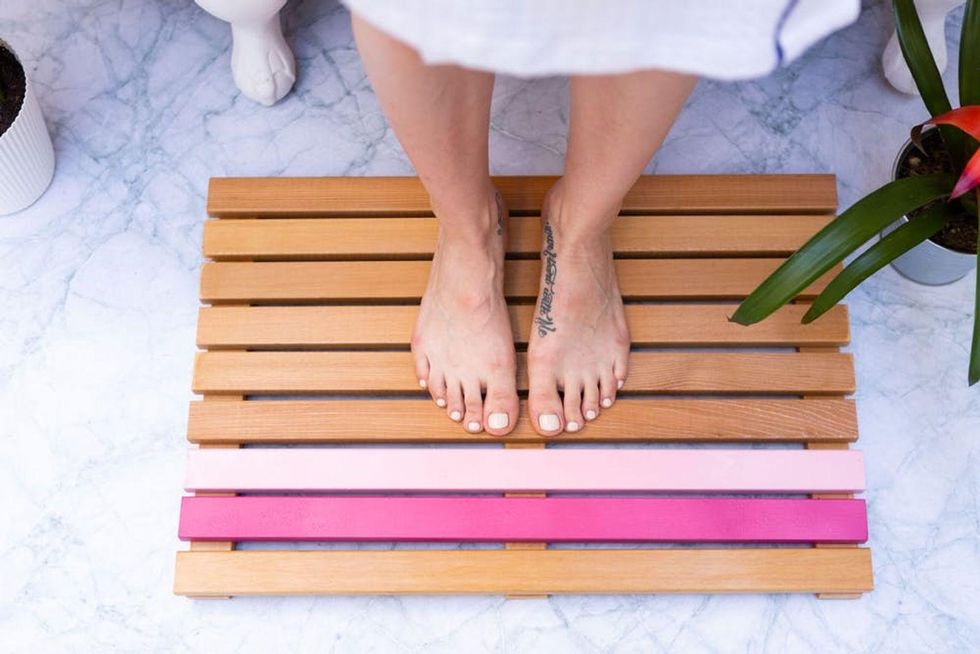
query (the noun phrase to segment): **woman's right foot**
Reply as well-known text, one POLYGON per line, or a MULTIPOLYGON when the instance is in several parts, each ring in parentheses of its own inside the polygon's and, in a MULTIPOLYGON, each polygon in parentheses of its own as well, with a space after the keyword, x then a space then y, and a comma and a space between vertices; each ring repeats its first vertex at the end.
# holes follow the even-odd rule
POLYGON ((503 290, 506 208, 498 192, 491 187, 487 198, 467 221, 454 214, 451 223, 440 220, 440 231, 430 274, 412 337, 412 349, 419 385, 427 388, 436 404, 446 410, 448 416, 473 434, 484 430, 495 435, 505 435, 514 428, 518 415, 518 399, 516 389, 516 359, 513 334, 503 290))

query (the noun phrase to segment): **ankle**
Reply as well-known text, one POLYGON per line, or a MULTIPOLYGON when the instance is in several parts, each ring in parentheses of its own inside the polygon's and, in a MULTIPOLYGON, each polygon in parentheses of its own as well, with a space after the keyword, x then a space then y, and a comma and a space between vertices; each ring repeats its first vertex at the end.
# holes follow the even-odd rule
POLYGON ((502 198, 496 188, 488 182, 488 186, 485 192, 471 193, 461 197, 450 198, 430 196, 430 203, 438 222, 440 239, 445 239, 457 243, 470 244, 476 246, 485 246, 502 237, 506 226, 507 210, 502 198))
POLYGON ((609 230, 619 213, 621 205, 621 199, 614 202, 607 199, 595 198, 569 192, 561 179, 551 189, 545 199, 542 216, 553 228, 556 239, 560 240, 563 248, 580 248, 591 250, 608 243, 609 230))
POLYGON ((440 225, 437 240, 437 249, 445 250, 462 251, 473 254, 467 256, 478 257, 484 255, 493 259, 497 249, 494 242, 500 239, 491 229, 470 225, 450 226, 440 225))
POLYGON ((559 257, 592 261, 599 259, 612 258, 611 243, 608 230, 577 225, 572 221, 567 221, 573 224, 552 221, 549 219, 548 224, 551 228, 554 240, 556 253, 559 257))

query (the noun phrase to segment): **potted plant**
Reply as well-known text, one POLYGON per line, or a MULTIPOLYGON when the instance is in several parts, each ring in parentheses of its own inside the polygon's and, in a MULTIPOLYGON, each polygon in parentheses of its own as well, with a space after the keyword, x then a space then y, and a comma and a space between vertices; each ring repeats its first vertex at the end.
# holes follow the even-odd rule
POLYGON ((52 179, 54 168, 54 155, 51 140, 44 123, 39 104, 23 65, 9 45, 0 38, 0 215, 16 212, 32 204, 45 190, 52 179))
MULTIPOLYGON (((896 178, 857 202, 810 239, 742 302, 731 319, 746 326, 764 319, 882 230, 882 238, 847 265, 815 300, 803 319, 804 324, 815 320, 876 271, 890 263, 906 275, 927 283, 945 283, 962 277, 977 261, 978 194, 976 188, 980 182, 980 156, 976 139, 980 139, 980 0, 969 0, 963 19, 959 56, 959 85, 960 109, 952 109, 912 0, 893 0, 900 47, 932 119, 912 129, 912 139, 916 149, 908 148, 899 155, 896 178), (923 135, 922 128, 926 124, 938 126, 923 135)), ((980 315, 975 314, 968 378, 971 385, 980 380, 980 315)), ((976 307, 980 307, 980 282, 978 278, 976 307)))

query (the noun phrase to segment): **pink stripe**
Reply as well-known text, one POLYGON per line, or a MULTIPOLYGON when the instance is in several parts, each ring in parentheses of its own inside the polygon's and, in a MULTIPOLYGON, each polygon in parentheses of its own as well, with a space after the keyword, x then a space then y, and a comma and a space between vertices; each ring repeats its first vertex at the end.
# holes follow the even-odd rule
POLYGON ((525 491, 694 492, 718 491, 741 492, 855 492, 865 488, 862 453, 853 450, 637 449, 582 449, 382 448, 278 448, 218 449, 190 449, 185 484, 188 491, 328 491, 339 492, 382 491, 409 492, 432 491, 486 492, 525 491))
POLYGON ((867 538, 866 508, 863 500, 582 498, 405 497, 278 497, 256 496, 234 497, 200 497, 183 497, 179 533, 183 540, 282 541, 478 541, 623 542, 652 541, 687 542, 864 542, 867 538))

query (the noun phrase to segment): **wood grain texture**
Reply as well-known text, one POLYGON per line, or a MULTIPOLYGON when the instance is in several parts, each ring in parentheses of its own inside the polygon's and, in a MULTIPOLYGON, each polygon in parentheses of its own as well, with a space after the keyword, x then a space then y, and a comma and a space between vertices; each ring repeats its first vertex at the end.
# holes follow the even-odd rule
MULTIPOLYGON (((626 394, 581 432, 545 439, 531 429, 524 399, 515 432, 504 438, 465 432, 418 390, 406 345, 427 275, 437 227, 422 185, 415 178, 212 179, 207 210, 218 218, 205 224, 205 256, 215 259, 201 270, 202 301, 198 343, 208 349, 195 364, 194 389, 229 402, 191 402, 187 439, 205 446, 259 443, 417 444, 503 443, 506 449, 481 449, 492 452, 562 452, 581 448, 541 448, 546 443, 731 442, 806 443, 811 455, 858 438, 854 401, 842 398, 855 387, 851 355, 805 348, 833 348, 848 342, 847 312, 841 306, 810 327, 797 322, 807 306, 790 306, 750 329, 727 322, 734 306, 836 212, 837 196, 832 175, 781 176, 659 176, 642 178, 628 196, 611 234, 635 347, 672 348, 794 347, 803 353, 691 351, 634 352, 626 394), (329 398, 245 401, 246 393, 277 395, 335 395, 329 398), (662 300, 676 304, 636 304, 662 300)), ((544 542, 507 542, 503 551, 232 551, 228 540, 215 544, 228 551, 201 551, 211 543, 199 540, 178 557, 175 591, 197 597, 257 594, 501 593, 513 597, 540 597, 553 593, 708 592, 814 592, 823 597, 850 597, 872 589, 871 552, 856 547, 616 550, 544 549, 544 542)), ((507 289, 516 341, 523 347, 538 286, 541 202, 554 177, 503 177, 496 180, 512 211, 508 238, 507 289)), ((839 265, 796 299, 810 301, 839 270, 839 265)), ((519 380, 526 386, 522 354, 519 380)))
MULTIPOLYGON (((363 306, 324 306, 202 307, 198 319, 197 345, 209 349, 275 349, 408 348, 418 310, 416 306, 385 305, 363 306)), ((759 346, 840 345, 849 342, 849 325, 846 307, 837 305, 813 323, 804 326, 801 319, 809 305, 790 305, 782 308, 765 321, 746 327, 727 320, 737 306, 733 304, 688 305, 664 305, 632 304, 625 307, 633 347, 688 346, 759 346)), ((515 344, 525 346, 531 328, 534 306, 530 305, 513 305, 509 307, 515 344)))
MULTIPOLYGON (((817 450, 828 449, 847 449, 848 445, 843 443, 807 442, 804 448, 817 450)), ((810 495, 811 499, 828 500, 835 500, 852 498, 854 494, 846 493, 815 493, 810 495)), ((860 597, 860 593, 817 593, 817 599, 855 599, 860 597)), ((832 348, 810 347, 797 347, 798 352, 822 352, 835 351, 837 348, 832 348)), ((818 548, 825 547, 849 547, 852 545, 844 544, 813 543, 813 546, 818 548)), ((805 394, 802 398, 806 399, 805 394)))
MULTIPOLYGON (((195 362, 193 388, 195 393, 267 394, 318 394, 351 393, 383 394, 420 392, 409 352, 259 352, 215 351, 199 353, 195 362)), ((854 370, 850 354, 635 352, 630 355, 630 370, 621 393, 708 393, 845 394, 854 392, 854 370)), ((518 389, 527 391, 526 356, 518 353, 518 389)))
MULTIPOLYGON (((229 178, 210 179, 207 208, 209 215, 217 217, 260 217, 399 215, 432 215, 427 194, 417 177, 229 178)), ((624 199, 621 214, 803 213, 831 214, 837 207, 836 181, 833 175, 658 175, 641 177, 624 199)), ((550 176, 498 176, 493 179, 513 213, 535 212, 540 209, 544 196, 558 178, 550 176)))
POLYGON ((174 592, 183 595, 292 595, 296 594, 381 595, 416 594, 525 594, 722 593, 865 592, 872 589, 871 552, 867 549, 740 548, 726 549, 590 550, 382 551, 241 551, 221 553, 178 552, 174 592))
MULTIPOLYGON (((424 290, 430 266, 429 261, 368 261, 320 262, 214 262, 203 265, 201 274, 200 297, 206 303, 236 302, 245 303, 295 303, 325 301, 365 302, 389 301, 418 302, 424 290)), ((621 259, 616 261, 616 270, 624 300, 701 299, 720 300, 744 298, 780 264, 782 259, 621 259)), ((505 264, 505 294, 509 300, 532 301, 537 297, 540 272, 540 260, 508 260, 505 264)), ((799 295, 801 299, 813 299, 840 270, 837 266, 799 295)))
MULTIPOLYGON (((204 228, 204 255, 217 260, 252 259, 256 260, 381 259, 428 259, 432 257, 438 230, 435 218, 375 217, 338 219, 282 219, 278 220, 224 219, 206 221, 204 228)), ((617 257, 673 257, 788 256, 832 219, 832 215, 622 216, 611 227, 612 246, 617 257)), ((541 250, 540 218, 536 217, 514 217, 508 222, 507 251, 509 255, 536 258, 541 250)))
POLYGON ((536 433, 529 421, 526 401, 521 401, 519 420, 513 431, 505 437, 465 432, 429 399, 282 400, 217 403, 191 402, 188 421, 188 441, 195 443, 373 443, 381 444, 502 442, 507 443, 633 443, 667 441, 741 442, 854 442, 858 435, 854 400, 834 399, 795 400, 791 399, 640 399, 625 397, 601 412, 601 419, 590 422, 584 430, 547 438, 536 433))
POLYGON ((535 497, 304 496, 249 496, 228 498, 182 497, 178 535, 182 539, 253 541, 348 542, 485 542, 516 541, 534 542, 807 543, 811 542, 861 543, 867 540, 867 518, 864 500, 820 500, 757 498, 535 497))
MULTIPOLYGON (((189 548, 193 551, 232 551, 235 547, 234 541, 229 540, 223 541, 207 540, 205 541, 192 541, 189 548)), ((206 395, 201 400, 201 404, 217 404, 238 403, 246 399, 240 395, 220 395, 214 396, 206 395)), ((220 443, 202 444, 202 447, 233 448, 238 448, 241 444, 231 441, 226 441, 220 443)), ((233 493, 204 493, 195 494, 205 497, 214 496, 224 497, 234 495, 233 493)), ((229 599, 229 596, 217 596, 213 599, 229 599)))

